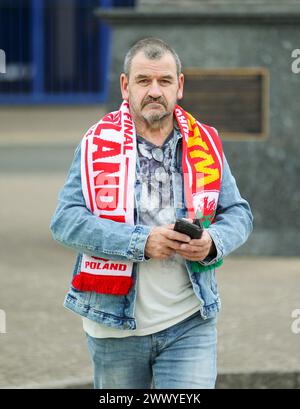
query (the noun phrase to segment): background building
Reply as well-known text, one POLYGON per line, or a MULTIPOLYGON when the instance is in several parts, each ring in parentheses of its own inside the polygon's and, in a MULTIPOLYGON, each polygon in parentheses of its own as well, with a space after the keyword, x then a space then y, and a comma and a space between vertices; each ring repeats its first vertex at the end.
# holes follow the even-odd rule
POLYGON ((0 48, 6 51, 7 65, 7 74, 0 79, 0 103, 5 104, 11 103, 20 104, 59 104, 101 103, 107 99, 107 82, 110 44, 110 30, 96 19, 93 14, 96 7, 133 7, 134 1, 130 0, 66 0, 62 1, 54 0, 1 0, 0 29, 0 48))

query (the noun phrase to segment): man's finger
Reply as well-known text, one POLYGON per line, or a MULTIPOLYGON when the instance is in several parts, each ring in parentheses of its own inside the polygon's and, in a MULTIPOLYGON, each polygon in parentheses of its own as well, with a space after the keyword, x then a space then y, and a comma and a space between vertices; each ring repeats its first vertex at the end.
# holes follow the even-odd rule
POLYGON ((171 240, 175 240, 189 243, 191 239, 188 235, 172 230, 166 230, 166 237, 170 239, 171 240))
POLYGON ((192 239, 189 243, 189 245, 194 246, 203 247, 207 245, 207 239, 203 238, 199 238, 201 239, 192 239))
POLYGON ((205 258, 207 254, 207 252, 203 251, 199 251, 194 253, 192 252, 188 252, 184 250, 178 250, 175 252, 185 258, 191 258, 201 260, 205 258))
POLYGON ((204 254, 199 255, 199 254, 196 255, 187 253, 182 251, 176 251, 177 255, 178 254, 185 259, 193 261, 201 261, 206 257, 202 255, 204 254))
POLYGON ((201 238, 197 239, 192 239, 189 244, 192 245, 196 246, 203 247, 211 243, 212 240, 210 235, 209 234, 206 230, 204 230, 202 235, 201 238))
POLYGON ((180 250, 184 250, 185 252, 191 254, 196 253, 202 250, 198 247, 200 246, 189 246, 191 245, 184 243, 186 244, 181 244, 180 246, 180 250))
POLYGON ((164 244, 165 245, 169 248, 170 248, 177 251, 178 250, 180 249, 180 244, 181 246, 180 242, 177 242, 177 241, 166 238, 164 244))

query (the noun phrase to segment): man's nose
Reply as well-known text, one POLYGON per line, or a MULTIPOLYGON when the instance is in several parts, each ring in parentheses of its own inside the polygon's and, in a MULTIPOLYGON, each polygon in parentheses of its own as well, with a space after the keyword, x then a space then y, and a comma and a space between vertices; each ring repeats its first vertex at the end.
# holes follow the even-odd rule
POLYGON ((157 98, 163 95, 162 94, 162 93, 159 85, 157 81, 153 81, 151 84, 148 94, 153 98, 157 98))

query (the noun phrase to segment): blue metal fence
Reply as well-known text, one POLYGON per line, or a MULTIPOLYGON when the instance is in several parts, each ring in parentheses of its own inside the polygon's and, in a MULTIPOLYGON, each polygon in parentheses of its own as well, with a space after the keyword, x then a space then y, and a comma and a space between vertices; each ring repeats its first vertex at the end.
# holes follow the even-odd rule
POLYGON ((110 60, 110 29, 106 24, 98 21, 93 14, 95 8, 100 6, 105 8, 124 6, 133 7, 135 2, 130 0, 0 0, 0 48, 6 52, 6 74, 0 74, 0 104, 64 103, 71 104, 98 103, 104 102, 107 97, 108 76, 110 60))

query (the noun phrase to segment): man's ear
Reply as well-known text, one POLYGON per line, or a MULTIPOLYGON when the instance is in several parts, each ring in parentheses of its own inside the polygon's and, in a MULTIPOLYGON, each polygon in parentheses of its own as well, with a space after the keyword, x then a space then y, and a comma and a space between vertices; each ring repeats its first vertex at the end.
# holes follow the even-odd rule
POLYGON ((128 79, 125 73, 122 73, 120 76, 120 84, 121 92, 123 100, 127 100, 127 102, 129 98, 128 85, 128 79))
POLYGON ((185 74, 181 73, 178 80, 178 84, 177 99, 180 100, 183 98, 184 79, 184 75, 185 74))

